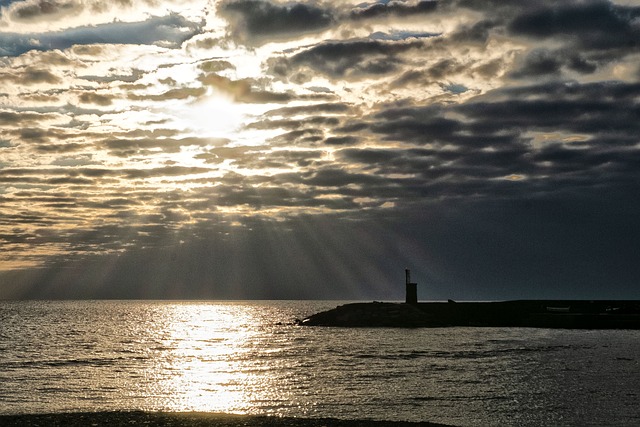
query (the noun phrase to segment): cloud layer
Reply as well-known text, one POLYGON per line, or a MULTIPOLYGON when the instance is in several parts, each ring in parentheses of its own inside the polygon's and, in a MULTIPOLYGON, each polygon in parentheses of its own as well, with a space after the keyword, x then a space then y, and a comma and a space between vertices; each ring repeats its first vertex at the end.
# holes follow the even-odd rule
POLYGON ((130 18, 121 21, 114 8, 93 2, 4 2, 0 13, 0 241, 4 250, 0 256, 0 296, 251 297, 401 297, 401 289, 392 286, 396 272, 409 265, 430 287, 430 298, 584 297, 637 297, 632 289, 640 271, 631 254, 637 252, 640 112, 640 6, 603 1, 535 2, 416 1, 344 2, 281 2, 261 0, 229 0, 215 3, 188 1, 178 11, 173 4, 121 2, 130 18), (166 266, 173 274, 155 274, 166 266))

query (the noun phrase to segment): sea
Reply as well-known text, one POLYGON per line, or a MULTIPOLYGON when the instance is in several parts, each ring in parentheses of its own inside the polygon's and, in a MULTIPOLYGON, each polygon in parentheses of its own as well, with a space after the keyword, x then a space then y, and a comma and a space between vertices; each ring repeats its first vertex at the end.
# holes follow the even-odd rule
POLYGON ((0 301, 0 414, 11 414, 122 410, 219 412, 281 416, 435 422, 458 426, 636 426, 640 425, 640 330, 571 330, 528 328, 422 328, 408 329, 307 327, 295 325, 295 320, 344 303, 336 301, 0 301))

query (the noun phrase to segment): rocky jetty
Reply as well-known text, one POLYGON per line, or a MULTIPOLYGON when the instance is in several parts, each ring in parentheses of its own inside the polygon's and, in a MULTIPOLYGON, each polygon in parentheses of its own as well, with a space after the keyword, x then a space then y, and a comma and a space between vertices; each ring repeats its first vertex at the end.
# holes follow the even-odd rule
POLYGON ((459 326, 569 328, 574 329, 640 329, 640 300, 526 300, 483 302, 456 302, 452 300, 445 302, 418 302, 417 291, 417 283, 411 281, 410 269, 405 269, 406 298, 404 304, 375 302, 369 303, 355 303, 339 306, 334 309, 312 315, 297 323, 304 326, 369 327, 436 327, 459 326))
POLYGON ((443 326, 437 323, 435 319, 414 305, 406 304, 375 302, 371 303, 356 303, 339 306, 334 309, 318 313, 310 316, 301 321, 300 324, 306 326, 331 326, 354 327, 426 327, 443 326))
POLYGON ((609 300, 605 301, 555 300, 528 300, 493 302, 450 302, 406 303, 386 303, 378 302, 345 304, 330 310, 311 315, 298 323, 303 326, 370 327, 436 327, 459 326, 492 327, 531 327, 585 329, 640 329, 640 301, 609 300))

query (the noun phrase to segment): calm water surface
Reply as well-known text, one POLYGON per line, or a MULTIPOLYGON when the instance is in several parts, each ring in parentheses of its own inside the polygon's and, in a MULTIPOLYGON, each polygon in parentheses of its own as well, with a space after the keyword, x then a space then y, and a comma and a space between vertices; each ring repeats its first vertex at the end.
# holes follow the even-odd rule
POLYGON ((380 329, 310 328, 291 326, 293 320, 339 304, 335 302, 300 301, 254 302, 156 302, 122 301, 0 302, 0 414, 134 409, 180 411, 211 411, 317 417, 359 418, 439 422, 461 425, 640 425, 640 331, 593 331, 504 328, 380 329))

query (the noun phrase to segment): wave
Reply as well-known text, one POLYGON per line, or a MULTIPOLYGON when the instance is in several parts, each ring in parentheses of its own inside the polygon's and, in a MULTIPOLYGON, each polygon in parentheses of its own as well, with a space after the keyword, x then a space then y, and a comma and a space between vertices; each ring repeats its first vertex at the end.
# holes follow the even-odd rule
POLYGON ((93 366, 100 366, 121 365, 123 361, 134 360, 146 360, 150 357, 142 356, 137 356, 133 357, 121 357, 95 358, 79 358, 65 359, 41 360, 15 361, 4 362, 0 363, 0 370, 11 370, 27 368, 39 368, 62 367, 93 366))

